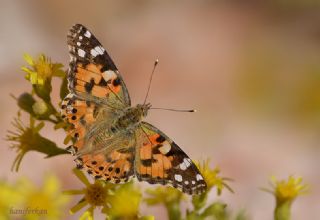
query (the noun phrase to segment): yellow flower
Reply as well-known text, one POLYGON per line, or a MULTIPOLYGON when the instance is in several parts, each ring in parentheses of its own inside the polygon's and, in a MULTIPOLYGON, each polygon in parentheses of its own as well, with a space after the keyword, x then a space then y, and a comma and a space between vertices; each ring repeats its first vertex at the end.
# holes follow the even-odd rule
POLYGON ((146 193, 150 196, 149 197, 144 199, 144 200, 148 205, 152 205, 163 204, 165 207, 167 211, 168 217, 170 219, 181 219, 181 213, 180 206, 181 200, 185 198, 183 193, 177 189, 172 187, 159 186, 153 189, 147 189, 146 193))
POLYGON ((204 178, 204 179, 207 184, 208 189, 209 191, 212 187, 216 187, 217 189, 217 194, 219 195, 221 194, 223 189, 226 188, 231 192, 233 192, 233 191, 229 185, 227 185, 226 181, 230 181, 231 180, 230 178, 226 178, 219 176, 220 172, 219 166, 213 169, 212 170, 209 166, 209 160, 206 160, 201 163, 197 161, 195 161, 195 164, 204 178))
POLYGON ((140 191, 136 188, 134 186, 132 182, 129 182, 118 187, 115 191, 108 199, 110 206, 105 206, 102 211, 114 219, 138 219, 139 211, 139 207, 141 199, 141 195, 140 191))
POLYGON ((20 119, 20 117, 17 118, 16 117, 12 123, 12 125, 18 130, 14 132, 12 131, 8 131, 8 135, 6 136, 6 140, 9 141, 13 142, 13 144, 11 144, 11 148, 15 148, 18 152, 18 154, 12 166, 12 171, 16 166, 16 171, 18 171, 21 161, 25 154, 26 153, 31 150, 35 150, 35 147, 37 147, 37 144, 35 144, 37 141, 38 136, 38 132, 43 128, 44 124, 43 122, 36 125, 34 120, 31 116, 30 119, 30 126, 28 127, 24 125, 20 119))
POLYGON ((47 175, 42 186, 40 188, 34 185, 33 183, 26 179, 21 179, 17 184, 17 191, 24 196, 24 200, 23 207, 25 210, 29 210, 30 212, 25 214, 24 219, 30 220, 39 219, 43 219, 44 216, 47 219, 61 219, 63 216, 63 210, 68 202, 69 200, 67 196, 61 194, 61 188, 60 184, 58 180, 55 176, 51 175, 47 175))
POLYGON ((65 194, 70 195, 83 195, 83 196, 77 204, 70 209, 70 213, 73 214, 77 212, 84 207, 88 205, 89 205, 89 208, 81 215, 80 219, 93 219, 93 213, 95 208, 109 205, 110 204, 106 201, 111 192, 111 185, 99 180, 96 180, 92 185, 86 177, 80 170, 76 169, 73 170, 74 173, 85 186, 85 188, 78 190, 70 190, 64 191, 65 194))
POLYGON ((289 175, 288 180, 277 180, 276 177, 272 176, 271 178, 272 190, 268 189, 262 189, 265 191, 272 193, 276 198, 277 202, 281 203, 284 202, 288 201, 292 201, 298 196, 306 193, 308 188, 307 184, 302 184, 302 178, 300 177, 294 178, 296 177, 290 176, 289 175))
POLYGON ((288 176, 288 180, 277 180, 273 175, 271 178, 271 183, 272 189, 268 189, 262 188, 262 190, 263 190, 270 193, 274 195, 276 199, 276 205, 274 211, 274 219, 277 220, 287 220, 291 219, 291 205, 294 200, 300 195, 305 194, 307 191, 308 186, 306 184, 302 184, 302 178, 300 177, 296 178, 292 176, 288 176))
POLYGON ((32 116, 30 116, 29 126, 25 126, 22 122, 19 114, 17 119, 16 117, 12 123, 12 124, 18 131, 8 131, 6 138, 6 140, 12 142, 10 147, 18 152, 18 154, 14 161, 11 169, 17 171, 18 171, 21 162, 25 154, 30 151, 37 151, 45 154, 49 157, 61 154, 67 153, 67 151, 63 149, 57 147, 55 143, 41 136, 39 132, 44 126, 43 122, 37 124, 32 116))
POLYGON ((65 208, 65 204, 68 202, 68 198, 60 193, 60 184, 55 176, 47 175, 44 181, 44 184, 40 187, 36 186, 29 180, 25 178, 20 178, 17 182, 13 184, 9 184, 5 182, 1 181, 0 184, 0 219, 24 219, 28 220, 47 219, 61 219, 63 216, 63 209, 65 208))
POLYGON ((91 184, 84 174, 78 169, 74 169, 73 172, 80 180, 85 186, 83 189, 73 190, 68 190, 63 193, 70 195, 82 195, 82 197, 78 203, 70 209, 70 213, 73 214, 77 212, 86 206, 89 206, 84 213, 80 217, 80 219, 86 219, 93 220, 94 212, 95 208, 102 207, 102 213, 105 213, 107 215, 107 219, 140 219, 151 220, 154 218, 151 216, 147 216, 139 217, 139 207, 141 198, 141 194, 139 190, 133 186, 133 183, 131 182, 124 184, 112 184, 105 181, 100 180, 96 180, 91 184))
POLYGON ((159 186, 153 189, 147 189, 147 193, 150 197, 144 199, 145 201, 148 205, 163 204, 168 205, 172 203, 180 203, 180 201, 184 198, 184 194, 180 191, 172 187, 159 186))
POLYGON ((21 204, 24 197, 17 191, 15 186, 11 185, 10 185, 4 181, 0 181, 0 219, 10 219, 10 210, 15 207, 21 207, 22 204, 21 204))
POLYGON ((52 63, 50 59, 44 55, 42 54, 39 56, 37 60, 34 60, 29 54, 25 54, 24 57, 25 61, 32 67, 22 67, 22 70, 27 73, 26 78, 28 80, 33 84, 38 84, 43 85, 47 79, 51 80, 50 79, 54 76, 63 77, 66 73, 60 69, 64 66, 63 65, 59 63, 52 63))

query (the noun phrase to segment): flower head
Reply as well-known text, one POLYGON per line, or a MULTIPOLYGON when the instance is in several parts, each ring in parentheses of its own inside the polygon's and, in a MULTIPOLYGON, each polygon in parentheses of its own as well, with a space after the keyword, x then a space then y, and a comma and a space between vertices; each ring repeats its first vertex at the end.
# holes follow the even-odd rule
POLYGON ((159 186, 154 189, 149 189, 146 191, 149 196, 149 197, 144 199, 144 200, 148 205, 152 205, 163 204, 165 207, 167 211, 168 217, 170 219, 181 219, 181 215, 180 204, 181 200, 185 198, 183 193, 177 189, 172 187, 159 186))
POLYGON ((271 178, 271 183, 272 189, 268 189, 262 188, 262 190, 263 190, 270 193, 274 195, 276 200, 276 205, 274 211, 274 219, 279 220, 284 220, 291 219, 291 206, 293 202, 298 196, 306 193, 307 191, 307 187, 309 187, 305 184, 302 184, 302 178, 300 177, 296 178, 292 176, 288 176, 288 180, 277 180, 273 175, 271 178))
POLYGON ((33 112, 37 115, 43 115, 48 112, 48 107, 46 103, 42 100, 40 100, 36 102, 32 105, 33 112))
POLYGON ((43 122, 36 124, 34 118, 30 116, 29 126, 25 126, 22 122, 19 115, 18 118, 15 118, 12 124, 17 130, 15 131, 8 131, 6 138, 6 140, 12 142, 11 147, 12 148, 17 150, 18 154, 12 166, 12 170, 15 168, 16 171, 18 171, 21 162, 25 154, 29 151, 36 151, 44 153, 49 157, 54 156, 59 154, 68 153, 62 149, 57 147, 55 143, 41 136, 39 132, 44 126, 43 122))
POLYGON ((14 216, 18 219, 27 219, 25 220, 33 219, 43 219, 44 215, 48 219, 61 219, 63 216, 63 209, 65 208, 65 204, 68 202, 68 198, 60 193, 60 184, 57 178, 51 175, 47 175, 42 186, 39 187, 34 185, 29 179, 24 178, 20 178, 16 183, 10 184, 4 181, 0 181, 0 219, 10 219, 14 217, 14 216))
POLYGON ((272 189, 262 189, 265 191, 272 193, 275 197, 278 203, 288 202, 287 201, 291 202, 298 196, 306 193, 308 188, 307 184, 302 184, 302 178, 300 177, 294 178, 296 177, 290 176, 289 175, 288 180, 277 180, 276 177, 272 176, 271 179, 272 189))
POLYGON ((124 219, 122 218, 131 219, 138 219, 139 213, 139 209, 141 198, 141 192, 134 186, 132 182, 130 182, 117 187, 113 194, 109 195, 108 201, 109 205, 104 207, 102 211, 108 215, 113 217, 115 219, 124 219))
POLYGON ((26 215, 24 219, 37 219, 38 215, 41 214, 46 216, 46 218, 59 219, 63 216, 63 210, 68 202, 69 198, 64 195, 60 193, 61 189, 60 183, 56 177, 52 175, 47 175, 42 186, 40 188, 34 185, 33 183, 26 179, 22 179, 18 182, 18 186, 17 190, 24 195, 24 207, 32 209, 38 211, 35 213, 26 215))
POLYGON ((216 187, 217 189, 217 194, 219 195, 221 194, 223 189, 226 188, 231 192, 233 192, 233 191, 229 185, 227 185, 226 181, 230 181, 231 180, 230 178, 226 178, 219 176, 220 172, 220 168, 218 167, 211 169, 209 166, 209 160, 206 160, 201 163, 197 161, 195 161, 195 163, 200 172, 204 178, 204 179, 207 184, 208 189, 209 191, 212 187, 216 187))
POLYGON ((84 174, 78 169, 74 169, 73 172, 80 180, 85 186, 84 188, 76 190, 68 190, 63 193, 70 195, 82 195, 82 197, 78 203, 70 209, 70 213, 73 214, 77 212, 84 207, 88 206, 85 212, 81 215, 80 219, 93 219, 93 213, 96 208, 100 207, 103 213, 107 215, 111 219, 144 219, 148 220, 154 218, 151 216, 139 216, 139 207, 141 198, 141 194, 140 190, 135 187, 132 182, 124 184, 113 184, 100 180, 96 180, 91 184, 84 174))
POLYGON ((25 54, 24 57, 25 61, 32 67, 22 67, 22 70, 27 73, 25 77, 28 80, 33 84, 37 84, 42 85, 46 82, 45 81, 49 80, 54 76, 63 77, 65 74, 63 70, 60 69, 64 66, 62 64, 58 63, 52 63, 50 59, 44 55, 42 54, 39 56, 37 60, 33 59, 29 54, 25 54))
POLYGON ((1 194, 0 201, 0 219, 10 219, 9 213, 10 215, 10 209, 13 207, 19 207, 22 205, 22 201, 24 197, 17 191, 15 186, 13 185, 11 185, 6 182, 2 180, 0 182, 0 196, 1 194))
POLYGON ((147 194, 151 197, 145 198, 145 202, 149 205, 162 204, 168 205, 174 203, 180 203, 184 196, 184 194, 176 188, 160 186, 153 189, 147 189, 147 194))
POLYGON ((78 203, 70 209, 70 213, 73 214, 77 212, 84 207, 88 205, 90 205, 89 206, 86 211, 82 214, 80 218, 94 219, 93 218, 93 213, 95 208, 98 207, 103 207, 109 205, 107 201, 107 199, 111 192, 111 185, 99 180, 96 180, 92 185, 86 177, 80 170, 76 169, 73 170, 74 173, 85 186, 85 188, 77 190, 68 190, 64 192, 65 194, 70 195, 82 195, 82 197, 78 203))

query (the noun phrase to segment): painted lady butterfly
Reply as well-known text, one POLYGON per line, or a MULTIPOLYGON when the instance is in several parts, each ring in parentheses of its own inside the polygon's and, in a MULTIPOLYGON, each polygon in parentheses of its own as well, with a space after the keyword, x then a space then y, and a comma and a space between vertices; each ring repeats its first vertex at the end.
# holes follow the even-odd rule
POLYGON ((90 31, 81 24, 76 24, 70 30, 68 37, 68 45, 71 58, 68 76, 68 86, 70 92, 61 103, 61 113, 63 118, 72 125, 69 133, 74 139, 74 144, 67 148, 76 158, 77 167, 83 169, 97 179, 101 179, 115 183, 123 183, 128 181, 130 177, 136 176, 139 181, 146 181, 151 184, 159 183, 171 185, 189 194, 200 194, 206 189, 206 184, 201 174, 190 158, 169 137, 152 125, 142 120, 147 114, 151 104, 139 104, 132 107, 128 91, 122 78, 117 68, 106 51, 90 31))

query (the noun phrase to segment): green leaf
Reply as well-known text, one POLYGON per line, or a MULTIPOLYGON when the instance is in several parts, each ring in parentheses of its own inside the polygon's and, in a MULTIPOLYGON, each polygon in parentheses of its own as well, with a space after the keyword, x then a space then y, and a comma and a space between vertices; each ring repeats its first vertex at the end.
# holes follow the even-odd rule
POLYGON ((203 218, 212 216, 216 218, 214 219, 221 220, 227 220, 229 215, 228 214, 226 209, 227 205, 223 203, 219 202, 215 202, 206 208, 201 215, 203 218))
POLYGON ((196 195, 192 197, 192 203, 194 207, 195 210, 199 210, 205 206, 207 201, 208 193, 206 192, 204 193, 203 193, 200 195, 196 195))

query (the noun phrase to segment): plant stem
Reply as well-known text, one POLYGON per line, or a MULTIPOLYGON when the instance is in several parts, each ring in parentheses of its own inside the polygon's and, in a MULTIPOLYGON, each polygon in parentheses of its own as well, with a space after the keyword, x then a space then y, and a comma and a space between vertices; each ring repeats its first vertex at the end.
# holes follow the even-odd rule
POLYGON ((170 220, 179 220, 181 219, 180 204, 177 202, 172 202, 167 204, 166 205, 167 211, 169 219, 170 220))
POLYGON ((290 210, 292 202, 292 200, 288 200, 290 201, 279 202, 277 201, 276 207, 274 211, 274 220, 290 220, 291 218, 291 214, 290 210))

